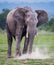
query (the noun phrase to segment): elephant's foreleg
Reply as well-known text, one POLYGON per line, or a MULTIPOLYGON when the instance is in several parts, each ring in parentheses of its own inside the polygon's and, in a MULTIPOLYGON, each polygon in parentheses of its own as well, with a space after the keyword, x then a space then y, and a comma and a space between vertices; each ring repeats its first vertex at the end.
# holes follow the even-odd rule
POLYGON ((24 46, 23 50, 23 54, 27 53, 29 43, 27 42, 29 42, 29 38, 25 38, 24 46))
POLYGON ((21 39, 23 27, 21 26, 19 26, 16 30, 16 56, 20 55, 19 56, 21 55, 20 46, 21 39))
POLYGON ((7 32, 8 44, 8 48, 7 57, 10 58, 11 58, 11 53, 12 41, 12 34, 11 36, 10 32, 7 32))
POLYGON ((20 39, 17 35, 16 37, 16 56, 19 55, 20 56, 21 55, 20 46, 20 39))
POLYGON ((30 37, 29 35, 29 48, 28 52, 31 53, 32 51, 33 44, 34 38, 35 37, 31 35, 30 37))

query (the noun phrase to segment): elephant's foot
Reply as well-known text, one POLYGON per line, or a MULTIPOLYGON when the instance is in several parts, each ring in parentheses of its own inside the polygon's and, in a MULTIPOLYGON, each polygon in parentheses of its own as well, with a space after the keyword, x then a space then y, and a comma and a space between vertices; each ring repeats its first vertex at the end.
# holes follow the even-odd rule
POLYGON ((21 56, 21 52, 19 52, 17 51, 14 57, 18 57, 21 56))
POLYGON ((32 50, 29 50, 28 53, 31 54, 32 52, 32 50))
POLYGON ((23 52, 21 53, 26 54, 27 52, 27 47, 24 47, 23 52))
POLYGON ((11 58, 13 57, 9 54, 8 53, 7 58, 11 58))
POLYGON ((20 54, 15 54, 14 58, 17 58, 22 55, 20 54))
POLYGON ((27 52, 28 51, 23 51, 23 54, 26 54, 27 52))
POLYGON ((16 53, 15 56, 21 56, 21 53, 16 53))
POLYGON ((23 52, 23 54, 26 54, 26 52, 23 52))

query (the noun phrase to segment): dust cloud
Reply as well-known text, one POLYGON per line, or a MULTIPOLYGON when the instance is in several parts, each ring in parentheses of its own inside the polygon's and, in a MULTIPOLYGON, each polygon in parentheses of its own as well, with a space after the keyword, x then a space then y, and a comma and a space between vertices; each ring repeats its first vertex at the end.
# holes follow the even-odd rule
POLYGON ((34 51, 30 54, 29 53, 25 54, 23 54, 19 57, 20 56, 13 58, 16 59, 46 59, 51 57, 48 55, 47 48, 44 48, 44 50, 39 49, 41 48, 36 47, 34 51), (44 53, 43 54, 43 52, 44 52, 44 53))

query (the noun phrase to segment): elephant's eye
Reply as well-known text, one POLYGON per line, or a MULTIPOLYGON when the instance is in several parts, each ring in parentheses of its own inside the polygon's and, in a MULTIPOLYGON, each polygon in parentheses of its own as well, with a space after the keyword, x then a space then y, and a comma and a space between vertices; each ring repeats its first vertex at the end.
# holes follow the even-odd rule
POLYGON ((27 17, 30 17, 30 15, 27 15, 27 17))
POLYGON ((36 20, 36 19, 37 18, 33 19, 36 20))

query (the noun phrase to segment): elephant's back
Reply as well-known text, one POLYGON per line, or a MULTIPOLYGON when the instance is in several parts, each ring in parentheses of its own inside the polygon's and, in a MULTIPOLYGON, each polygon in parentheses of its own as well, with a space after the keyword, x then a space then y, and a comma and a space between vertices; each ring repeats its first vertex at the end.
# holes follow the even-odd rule
POLYGON ((8 13, 7 17, 6 22, 8 26, 9 31, 14 35, 15 33, 15 23, 13 15, 14 13, 17 9, 18 8, 16 8, 12 10, 8 13))
MULTIPOLYGON (((8 20, 12 20, 14 12, 18 9, 16 8, 12 10, 8 13, 7 18, 7 20, 8 20)), ((6 21, 8 22, 10 21, 8 21, 6 21)))

